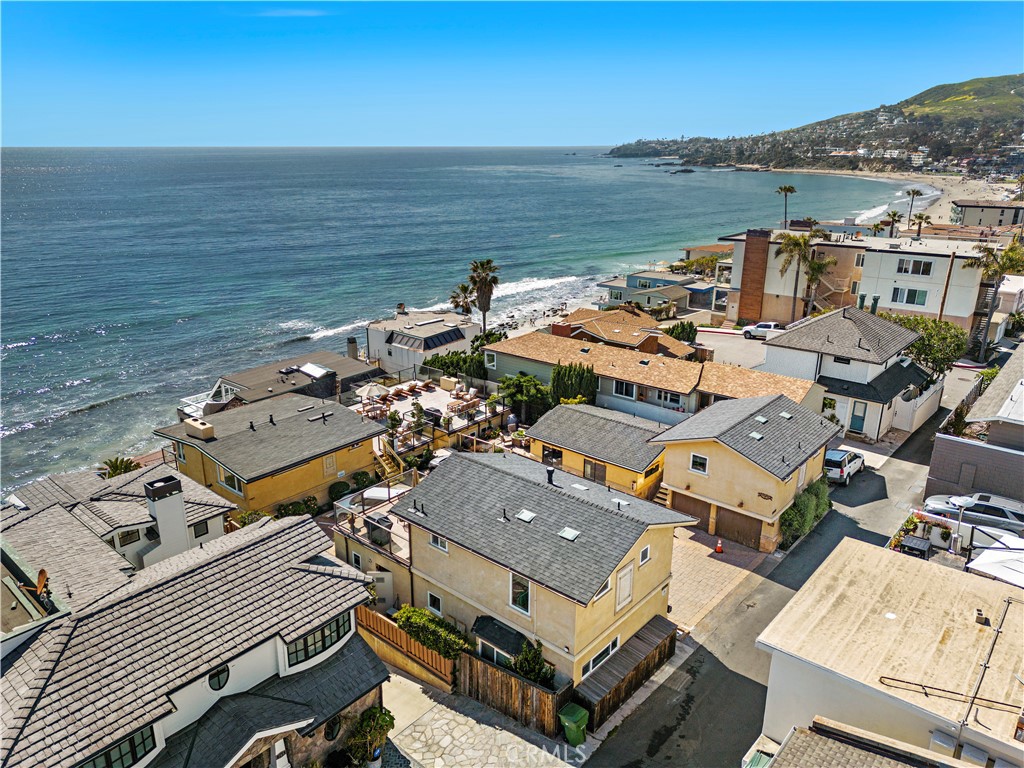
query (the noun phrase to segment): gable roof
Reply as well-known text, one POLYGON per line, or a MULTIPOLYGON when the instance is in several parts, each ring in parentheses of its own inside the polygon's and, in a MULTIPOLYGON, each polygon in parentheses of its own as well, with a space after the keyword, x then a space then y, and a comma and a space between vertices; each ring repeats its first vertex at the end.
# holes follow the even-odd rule
POLYGON ((735 399, 778 394, 784 395, 796 402, 802 402, 815 386, 815 382, 768 372, 708 361, 703 363, 701 376, 697 387, 699 391, 725 398, 735 399))
POLYGON ((815 317, 800 320, 778 335, 765 341, 764 345, 835 355, 869 363, 882 364, 904 350, 919 338, 920 334, 895 323, 854 307, 846 307, 815 317))
POLYGON ((54 621, 3 659, 2 693, 4 734, 0 759, 8 767, 47 765, 51 768, 68 768, 175 710, 169 694, 245 651, 276 636, 288 643, 368 599, 367 577, 325 553, 332 545, 313 520, 303 516, 267 522, 213 541, 200 561, 191 552, 160 562, 160 575, 150 574, 86 610, 54 621))
POLYGON ((908 362, 908 365, 892 364, 869 383, 856 382, 827 376, 819 376, 818 381, 825 389, 828 394, 834 394, 879 403, 886 404, 910 386, 922 386, 931 376, 916 363, 908 362))
POLYGON ((1002 369, 971 408, 968 417, 968 421, 998 421, 1020 425, 1024 423, 1024 344, 1020 344, 1012 354, 1002 369))
POLYGON ((586 606, 648 527, 655 525, 695 525, 696 519, 554 469, 554 485, 547 483, 547 467, 539 462, 510 454, 454 453, 408 493, 390 513, 586 606), (561 537, 558 532, 567 527, 580 532, 574 542, 561 537), (515 518, 523 508, 537 514, 531 523, 515 518))
POLYGON ((663 425, 656 422, 603 408, 583 404, 579 405, 559 405, 542 416, 527 432, 530 437, 550 444, 641 473, 654 463, 664 450, 661 446, 652 444, 648 440, 664 431, 663 425))
POLYGON ((384 433, 383 426, 331 401, 299 395, 287 395, 208 415, 203 419, 213 426, 215 437, 206 441, 187 435, 184 422, 153 430, 154 434, 191 445, 247 482, 306 462, 312 459, 384 433), (271 415, 276 423, 269 424, 271 415))
POLYGON ((717 402, 666 431, 654 440, 659 443, 693 440, 715 439, 782 480, 787 478, 840 431, 840 427, 832 422, 783 396, 770 396, 717 402))
POLYGON ((569 313, 566 317, 561 319, 560 322, 569 323, 574 323, 597 319, 605 319, 613 322, 636 325, 652 328, 658 327, 658 321, 651 315, 638 308, 625 306, 610 310, 604 310, 585 308, 579 308, 569 313))
POLYGON ((564 335, 564 326, 570 326, 568 336, 573 337, 589 336, 616 346, 635 348, 652 336, 657 339, 658 348, 657 353, 671 357, 686 357, 694 351, 693 347, 668 335, 658 327, 658 321, 641 311, 614 310, 604 311, 577 310, 568 317, 553 324, 552 335, 564 335), (559 328, 563 329, 562 333, 558 332, 559 328))

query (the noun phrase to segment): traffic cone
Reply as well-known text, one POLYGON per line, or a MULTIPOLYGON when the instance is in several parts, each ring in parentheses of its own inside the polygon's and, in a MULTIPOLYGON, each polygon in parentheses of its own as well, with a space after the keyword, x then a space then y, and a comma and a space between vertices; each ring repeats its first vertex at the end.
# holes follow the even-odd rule
POLYGON ((721 539, 718 539, 715 549, 715 553, 720 554, 724 553, 723 545, 721 539))

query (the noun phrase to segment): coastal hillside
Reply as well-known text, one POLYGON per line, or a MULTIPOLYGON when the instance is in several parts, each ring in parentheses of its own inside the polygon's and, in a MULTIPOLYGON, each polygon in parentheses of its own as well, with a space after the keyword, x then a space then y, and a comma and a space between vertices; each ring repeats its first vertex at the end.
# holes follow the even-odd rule
POLYGON ((1019 144, 1024 124, 1024 73, 936 86, 896 104, 842 115, 785 131, 750 136, 721 138, 697 137, 674 139, 640 140, 613 148, 609 154, 615 157, 652 157, 675 156, 692 165, 740 165, 869 170, 919 168, 966 160, 997 165, 1015 162, 1006 146, 1019 144))

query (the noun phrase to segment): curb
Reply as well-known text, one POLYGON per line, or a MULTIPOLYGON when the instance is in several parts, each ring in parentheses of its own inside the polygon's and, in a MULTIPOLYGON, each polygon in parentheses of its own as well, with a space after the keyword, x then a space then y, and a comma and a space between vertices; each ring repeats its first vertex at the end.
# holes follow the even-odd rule
POLYGON ((716 328, 697 328, 697 333, 705 333, 729 335, 733 335, 742 336, 742 331, 732 329, 716 328))

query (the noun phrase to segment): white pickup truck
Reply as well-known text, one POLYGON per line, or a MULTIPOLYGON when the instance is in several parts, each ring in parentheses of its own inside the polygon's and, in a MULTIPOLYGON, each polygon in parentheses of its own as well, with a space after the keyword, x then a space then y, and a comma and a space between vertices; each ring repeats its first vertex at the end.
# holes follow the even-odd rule
POLYGON ((745 326, 742 330, 743 338, 750 339, 756 338, 761 339, 766 339, 769 331, 775 330, 780 331, 786 329, 782 324, 775 322, 761 322, 759 323, 745 326))

